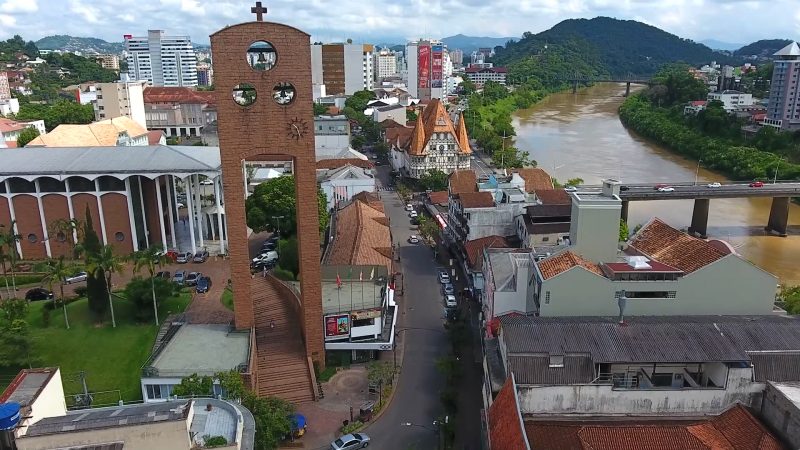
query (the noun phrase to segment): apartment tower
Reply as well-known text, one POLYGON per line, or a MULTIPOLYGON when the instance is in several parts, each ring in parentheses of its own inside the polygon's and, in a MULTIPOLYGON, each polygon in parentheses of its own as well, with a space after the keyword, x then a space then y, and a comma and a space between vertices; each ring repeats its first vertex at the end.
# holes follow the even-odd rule
POLYGON ((130 35, 124 35, 125 52, 128 68, 128 74, 132 80, 148 81, 151 85, 161 87, 188 87, 197 86, 197 59, 190 38, 186 36, 167 36, 163 30, 149 30, 147 37, 134 37, 130 35))
POLYGON ((800 47, 796 42, 792 43, 775 53, 774 67, 766 118, 763 124, 784 130, 791 131, 800 129, 800 88, 798 84, 800 77, 800 47))
POLYGON ((332 44, 311 44, 312 73, 312 85, 324 85, 327 95, 351 95, 358 91, 365 90, 372 90, 374 86, 373 79, 373 46, 368 44, 336 43, 332 44))

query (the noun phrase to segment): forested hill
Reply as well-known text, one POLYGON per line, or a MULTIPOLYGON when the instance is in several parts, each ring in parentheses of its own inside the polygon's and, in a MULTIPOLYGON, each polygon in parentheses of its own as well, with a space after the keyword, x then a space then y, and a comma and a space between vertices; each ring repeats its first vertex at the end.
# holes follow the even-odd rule
POLYGON ((510 65, 543 52, 545 45, 557 47, 564 42, 578 43, 587 51, 593 54, 585 59, 597 59, 601 65, 598 70, 617 75, 649 75, 654 73, 664 64, 678 61, 696 65, 716 61, 720 63, 734 63, 734 59, 688 39, 684 39, 652 26, 632 20, 621 20, 605 17, 598 17, 591 19, 570 19, 561 22, 550 29, 537 34, 525 33, 520 41, 507 44, 505 48, 497 48, 494 60, 498 65, 510 65))
POLYGON ((750 56, 767 57, 771 57, 774 53, 790 44, 793 41, 786 39, 769 39, 767 40, 760 40, 744 46, 734 52, 734 55, 745 57, 750 56))

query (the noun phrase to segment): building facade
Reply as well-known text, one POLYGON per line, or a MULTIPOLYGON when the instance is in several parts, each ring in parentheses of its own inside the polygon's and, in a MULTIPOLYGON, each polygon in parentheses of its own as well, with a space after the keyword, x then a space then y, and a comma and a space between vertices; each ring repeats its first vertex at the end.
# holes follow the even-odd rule
POLYGON ((454 66, 456 66, 460 67, 463 63, 463 56, 464 58, 463 51, 460 49, 455 49, 450 51, 450 58, 454 66))
POLYGON ((197 59, 190 38, 186 36, 167 36, 163 30, 149 30, 147 37, 136 37, 129 35, 125 35, 125 50, 128 67, 128 74, 132 80, 145 81, 154 86, 178 87, 189 86, 197 86, 197 59))
POLYGON ((733 112, 740 108, 748 107, 753 105, 753 101, 752 94, 745 93, 734 90, 726 90, 719 92, 712 92, 708 94, 707 101, 721 101, 726 112, 733 112))
POLYGON ((11 98, 11 92, 7 72, 2 71, 4 72, 0 72, 0 101, 7 100, 11 98))
POLYGON ((216 98, 213 92, 199 91, 184 87, 146 87, 143 94, 147 128, 153 130, 162 130, 168 137, 177 136, 200 136, 208 125, 217 121, 216 98))
POLYGON ((102 83, 96 84, 97 94, 96 102, 94 106, 95 110, 95 120, 100 121, 125 116, 129 117, 138 123, 143 127, 147 126, 143 93, 146 82, 142 81, 128 82, 102 83))
POLYGON ((376 192, 376 183, 375 176, 372 170, 352 165, 347 163, 339 167, 332 169, 317 169, 317 177, 321 190, 326 194, 328 210, 334 209, 340 204, 348 202, 352 197, 362 192, 372 193, 376 192))
POLYGON ((374 86, 374 77, 373 46, 368 44, 336 43, 332 44, 311 44, 312 84, 316 86, 325 85, 325 94, 330 95, 346 94, 350 95, 362 90, 372 90, 374 86))
POLYGON ((470 66, 465 71, 466 76, 477 86, 481 87, 488 81, 492 81, 504 85, 506 84, 507 69, 503 67, 476 67, 470 66))
POLYGON ((800 47, 795 41, 775 53, 774 67, 766 118, 762 124, 785 130, 795 130, 800 128, 800 89, 796 83, 800 77, 800 47))
POLYGON ((99 54, 92 57, 101 65, 101 67, 119 72, 120 68, 119 60, 119 56, 115 54, 99 54))
POLYGON ((446 81, 452 74, 452 65, 446 45, 440 41, 432 40, 418 40, 420 41, 409 42, 406 46, 407 64, 407 84, 409 93, 415 98, 424 99, 441 99, 447 96, 446 81))
POLYGON ((384 48, 374 55, 375 67, 374 75, 376 80, 380 80, 384 78, 394 76, 398 74, 397 65, 397 58, 394 52, 386 48, 384 48))

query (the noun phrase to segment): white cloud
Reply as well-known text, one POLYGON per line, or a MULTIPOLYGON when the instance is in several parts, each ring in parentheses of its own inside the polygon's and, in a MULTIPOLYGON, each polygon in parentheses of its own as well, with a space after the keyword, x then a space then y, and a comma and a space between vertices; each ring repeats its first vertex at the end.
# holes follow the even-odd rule
POLYGON ((0 5, 0 12, 5 13, 25 13, 36 12, 38 8, 37 0, 7 0, 0 5))
POLYGON ((129 13, 124 13, 126 14, 121 14, 117 16, 118 19, 124 22, 131 23, 135 22, 135 17, 134 15, 129 13))
POLYGON ((70 10, 75 13, 82 17, 87 23, 95 24, 99 22, 96 9, 91 6, 83 4, 80 0, 70 0, 70 10))
POLYGON ((15 28, 16 24, 16 20, 15 17, 8 15, 4 14, 0 14, 0 25, 5 28, 9 28, 10 29, 15 28))

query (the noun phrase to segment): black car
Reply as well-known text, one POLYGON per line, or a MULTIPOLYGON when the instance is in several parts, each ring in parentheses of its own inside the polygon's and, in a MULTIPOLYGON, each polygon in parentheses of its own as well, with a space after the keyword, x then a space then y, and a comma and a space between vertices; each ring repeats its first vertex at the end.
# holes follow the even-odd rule
POLYGON ((199 293, 204 293, 208 292, 212 284, 210 277, 206 276, 204 276, 199 278, 196 284, 196 292, 199 293))
POLYGON ((50 300, 54 299, 54 294, 50 291, 46 289, 40 287, 31 289, 26 292, 25 299, 29 301, 50 300))
POLYGON ((628 191, 630 188, 628 186, 622 185, 621 187, 620 185, 620 190, 623 191, 628 191))

